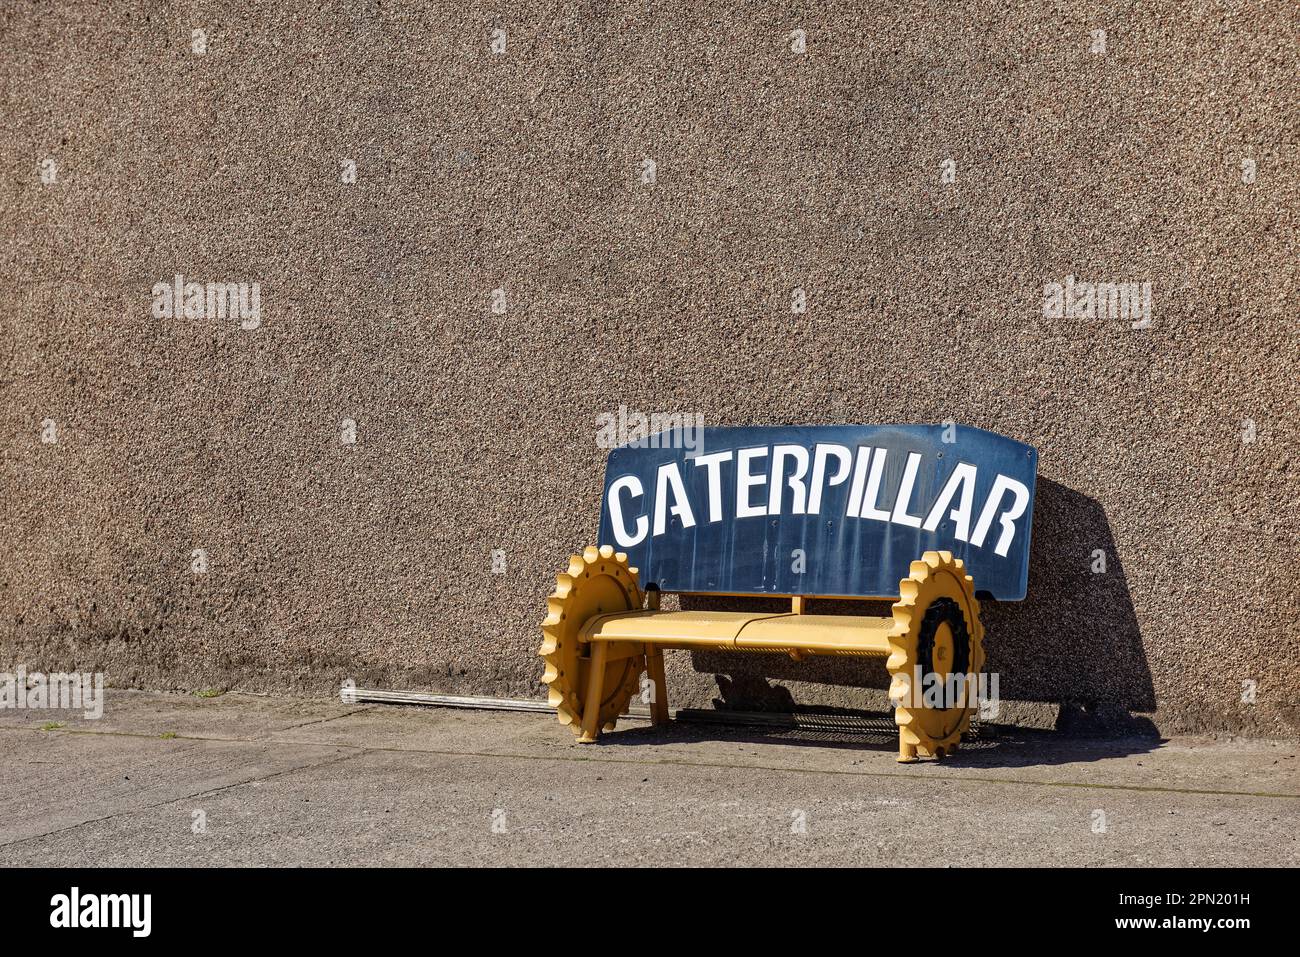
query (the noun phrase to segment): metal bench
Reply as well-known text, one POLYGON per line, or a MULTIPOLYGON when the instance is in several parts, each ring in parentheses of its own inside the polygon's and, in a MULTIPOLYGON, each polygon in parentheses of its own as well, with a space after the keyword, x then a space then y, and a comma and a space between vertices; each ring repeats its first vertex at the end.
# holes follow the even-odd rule
POLYGON ((1018 600, 1025 598, 1037 454, 1027 445, 991 432, 953 426, 840 426, 704 429, 701 449, 669 432, 613 450, 608 457, 599 542, 571 559, 549 598, 541 648, 550 703, 583 743, 596 741, 601 730, 611 730, 648 674, 654 724, 668 722, 668 699, 663 660, 664 649, 708 649, 810 655, 885 657, 900 738, 899 761, 943 756, 956 748, 979 703, 975 694, 984 660, 979 599, 1018 600), (666 610, 659 605, 661 594, 787 597, 789 612, 666 610), (893 599, 891 617, 807 613, 809 598, 893 599))

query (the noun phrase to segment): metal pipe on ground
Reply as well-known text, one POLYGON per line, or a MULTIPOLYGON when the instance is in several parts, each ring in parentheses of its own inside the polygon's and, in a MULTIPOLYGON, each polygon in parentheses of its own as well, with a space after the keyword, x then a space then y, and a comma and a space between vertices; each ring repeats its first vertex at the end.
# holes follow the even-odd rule
MULTIPOLYGON (((887 717, 849 713, 832 714, 813 712, 794 713, 780 712, 725 711, 701 709, 674 709, 670 716, 680 723, 759 727, 783 729, 831 730, 858 733, 897 733, 892 720, 887 717)), ((420 692, 354 688, 344 685, 339 696, 344 703, 404 704, 481 710, 550 713, 554 710, 545 700, 452 695, 420 692)), ((631 707, 621 717, 650 720, 650 710, 644 707, 631 707)), ((978 735, 977 725, 972 728, 978 735)))

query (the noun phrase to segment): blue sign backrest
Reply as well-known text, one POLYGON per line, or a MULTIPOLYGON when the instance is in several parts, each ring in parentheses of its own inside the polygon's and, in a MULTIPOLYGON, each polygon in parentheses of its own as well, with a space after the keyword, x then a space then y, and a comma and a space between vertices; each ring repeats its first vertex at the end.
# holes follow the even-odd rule
POLYGON ((914 425, 846 426, 737 427, 667 432, 612 450, 608 457, 598 542, 626 552, 642 583, 673 592, 895 598, 911 563, 928 550, 947 550, 964 560, 978 592, 1000 600, 1022 600, 1026 593, 1037 456, 1034 447, 975 427, 914 425))

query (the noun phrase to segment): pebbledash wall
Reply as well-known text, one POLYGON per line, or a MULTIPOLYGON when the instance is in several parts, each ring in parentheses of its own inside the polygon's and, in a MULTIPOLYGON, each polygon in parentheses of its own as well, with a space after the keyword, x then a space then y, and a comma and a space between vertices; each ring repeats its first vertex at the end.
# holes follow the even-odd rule
MULTIPOLYGON (((539 625, 554 573, 596 534, 603 470, 598 415, 626 411, 701 414, 708 425, 959 421, 1031 442, 1042 453, 1028 600, 987 610, 989 660, 1010 714, 1030 722, 1294 735, 1300 724, 1296 397, 1296 19, 1287 4, 1154 3, 1132 12, 1089 3, 931 5, 797 4, 779 12, 757 4, 416 5, 323 3, 302 14, 244 3, 8 5, 0 15, 3 433, 0 668, 105 670, 112 686, 334 694, 346 678, 365 686, 540 697, 539 625), (1076 304, 1091 283, 1150 283, 1150 313, 1052 304, 1068 281, 1076 304), (185 283, 247 284, 187 298, 185 283)), ((675 705, 878 707, 885 681, 880 663, 672 654, 675 705)))

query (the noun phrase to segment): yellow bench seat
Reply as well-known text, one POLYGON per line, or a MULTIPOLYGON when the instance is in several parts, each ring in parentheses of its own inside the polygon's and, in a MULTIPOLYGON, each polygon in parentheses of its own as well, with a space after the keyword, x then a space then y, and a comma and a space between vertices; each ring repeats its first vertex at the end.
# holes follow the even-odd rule
POLYGON ((579 639, 585 642, 626 642, 650 644, 661 648, 772 651, 800 654, 889 655, 888 635, 895 625, 895 619, 849 615, 826 615, 708 611, 635 610, 596 616, 586 623, 579 639))

